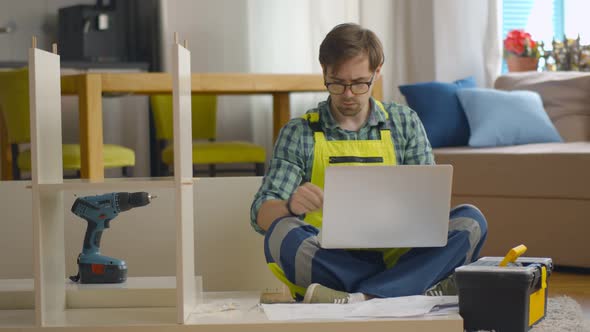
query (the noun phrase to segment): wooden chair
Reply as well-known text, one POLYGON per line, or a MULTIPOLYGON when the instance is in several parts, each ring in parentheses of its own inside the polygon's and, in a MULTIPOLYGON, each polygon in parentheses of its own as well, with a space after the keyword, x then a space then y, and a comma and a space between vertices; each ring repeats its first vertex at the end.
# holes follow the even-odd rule
MULTIPOLYGON (((12 178, 16 180, 21 179, 21 171, 31 172, 31 152, 28 147, 30 140, 30 122, 29 97, 28 68, 8 71, 0 71, 0 109, 6 128, 6 137, 11 150, 12 178)), ((104 168, 123 168, 123 175, 129 175, 130 167, 135 166, 135 154, 133 150, 119 145, 108 144, 104 146, 104 168)), ((62 149, 64 170, 76 170, 78 178, 81 165, 80 144, 63 144, 62 149)))
MULTIPOLYGON (((192 123, 193 153, 192 158, 194 167, 193 172, 196 177, 198 165, 208 165, 208 174, 213 177, 222 172, 238 172, 249 171, 261 177, 264 173, 264 167, 266 160, 266 153, 263 147, 249 142, 239 141, 230 141, 224 142, 216 140, 216 125, 217 97, 213 95, 193 95, 192 100, 192 123), (216 165, 238 164, 242 163, 253 164, 253 168, 247 170, 241 169, 217 168, 216 165)), ((150 100, 155 125, 156 137, 159 146, 160 160, 165 166, 160 175, 168 174, 173 162, 173 149, 170 143, 173 137, 172 95, 153 95, 150 100)))

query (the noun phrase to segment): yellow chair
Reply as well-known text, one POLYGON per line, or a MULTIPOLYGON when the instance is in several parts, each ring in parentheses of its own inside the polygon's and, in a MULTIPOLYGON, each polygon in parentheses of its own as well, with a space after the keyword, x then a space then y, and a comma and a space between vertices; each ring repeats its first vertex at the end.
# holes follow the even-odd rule
MULTIPOLYGON (((6 126, 8 143, 11 147, 12 155, 12 171, 13 179, 21 179, 21 171, 31 171, 31 151, 26 147, 21 146, 30 142, 30 122, 29 99, 28 68, 8 71, 0 71, 0 109, 6 126)), ((123 168, 123 174, 128 175, 130 167, 135 166, 135 154, 133 150, 119 145, 105 144, 103 156, 105 168, 123 168)), ((74 170, 78 172, 78 177, 81 166, 80 146, 76 144, 63 144, 62 148, 63 154, 63 170, 74 170)))
MULTIPOLYGON (((213 95, 193 95, 192 100, 192 137, 194 142, 192 147, 193 173, 197 173, 196 165, 209 165, 208 171, 210 176, 214 176, 219 172, 234 172, 245 171, 241 169, 217 169, 216 165, 222 164, 253 163, 255 167, 251 170, 258 176, 264 175, 264 166, 266 159, 265 148, 249 142, 237 141, 220 142, 216 141, 216 123, 217 97, 213 95)), ((173 104, 171 95, 153 95, 151 99, 151 106, 155 125, 156 137, 160 153, 160 161, 164 163, 168 171, 173 164, 173 147, 170 143, 173 138, 173 104)))

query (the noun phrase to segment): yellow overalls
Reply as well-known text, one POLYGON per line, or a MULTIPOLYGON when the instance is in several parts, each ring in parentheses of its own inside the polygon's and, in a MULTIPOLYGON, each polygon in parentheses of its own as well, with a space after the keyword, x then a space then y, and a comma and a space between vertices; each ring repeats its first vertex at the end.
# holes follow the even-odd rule
MULTIPOLYGON (((323 189, 325 169, 331 165, 346 166, 360 166, 396 165, 396 153, 389 129, 380 129, 380 140, 350 140, 328 141, 320 127, 318 112, 305 114, 303 118, 307 120, 314 131, 314 161, 313 161, 311 182, 323 189)), ((306 289, 296 285, 289 281, 280 267, 275 263, 268 263, 269 268, 277 278, 287 285, 293 297, 298 294, 303 297, 306 289)), ((383 252, 383 259, 388 268, 394 265, 401 256, 410 249, 404 248, 394 248, 392 249, 372 249, 383 252)), ((307 213, 304 219, 305 222, 318 228, 322 226, 322 210, 307 213)), ((388 120, 389 116, 380 102, 376 101, 380 111, 382 111, 388 120)))

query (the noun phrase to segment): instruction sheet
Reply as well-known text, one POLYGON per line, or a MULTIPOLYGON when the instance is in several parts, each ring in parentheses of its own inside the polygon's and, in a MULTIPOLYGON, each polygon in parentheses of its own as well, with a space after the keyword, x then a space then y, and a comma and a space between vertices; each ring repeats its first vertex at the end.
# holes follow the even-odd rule
POLYGON ((367 301, 351 304, 305 304, 301 303, 287 304, 263 304, 262 306, 266 315, 269 320, 312 320, 347 319, 388 318, 397 318, 412 317, 428 315, 438 315, 458 313, 458 296, 406 296, 408 297, 384 298, 378 298, 367 301))

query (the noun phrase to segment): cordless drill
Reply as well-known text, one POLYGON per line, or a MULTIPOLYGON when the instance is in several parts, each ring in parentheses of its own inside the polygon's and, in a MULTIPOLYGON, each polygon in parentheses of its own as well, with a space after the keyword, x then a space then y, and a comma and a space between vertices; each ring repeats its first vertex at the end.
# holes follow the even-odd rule
POLYGON ((76 199, 71 209, 73 213, 87 221, 87 228, 85 233, 82 253, 80 253, 77 260, 78 266, 78 275, 69 277, 73 281, 83 283, 121 283, 125 281, 127 277, 127 267, 125 261, 119 259, 106 256, 100 254, 100 243, 103 230, 110 227, 110 222, 121 212, 129 210, 133 208, 147 205, 156 196, 152 196, 145 192, 137 192, 133 193, 121 192, 100 195, 81 197, 76 199))

